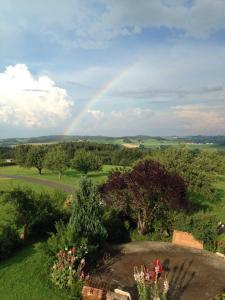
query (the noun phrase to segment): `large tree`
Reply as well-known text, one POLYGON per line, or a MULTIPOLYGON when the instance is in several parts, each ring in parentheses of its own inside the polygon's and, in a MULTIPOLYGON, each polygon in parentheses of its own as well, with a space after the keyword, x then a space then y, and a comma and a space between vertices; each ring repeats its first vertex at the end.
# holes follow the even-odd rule
POLYGON ((26 166, 26 161, 28 152, 31 148, 33 146, 29 145, 18 145, 17 147, 16 145, 14 152, 16 161, 18 165, 22 166, 26 166))
POLYGON ((146 160, 141 162, 140 162, 131 170, 121 172, 120 170, 116 170, 109 176, 108 181, 101 186, 100 189, 103 199, 105 203, 128 214, 136 221, 139 234, 144 234, 151 228, 152 224, 159 214, 161 210, 188 208, 188 201, 186 195, 186 188, 183 179, 175 173, 170 173, 161 165, 157 162, 150 160, 146 160))
POLYGON ((46 153, 44 164, 47 169, 58 172, 59 178, 60 180, 62 175, 68 167, 69 162, 67 153, 59 146, 55 147, 54 147, 48 151, 47 155, 46 153))
POLYGON ((71 160, 71 167, 86 174, 90 171, 100 171, 102 167, 102 162, 100 158, 96 155, 88 151, 82 150, 75 152, 75 156, 74 159, 71 160))
POLYGON ((32 146, 27 153, 25 165, 27 166, 25 167, 33 167, 37 168, 38 171, 40 175, 42 174, 42 170, 44 165, 44 159, 46 152, 46 147, 44 146, 32 146))
POLYGON ((167 170, 178 173, 184 179, 186 184, 189 191, 194 192, 201 194, 207 198, 211 198, 213 194, 214 190, 213 183, 212 185, 214 179, 213 174, 219 172, 219 173, 223 172, 224 164, 222 159, 222 155, 215 151, 193 151, 189 150, 187 146, 183 145, 178 146, 180 147, 169 147, 160 151, 155 151, 146 157, 155 160, 161 163, 165 166, 167 170))

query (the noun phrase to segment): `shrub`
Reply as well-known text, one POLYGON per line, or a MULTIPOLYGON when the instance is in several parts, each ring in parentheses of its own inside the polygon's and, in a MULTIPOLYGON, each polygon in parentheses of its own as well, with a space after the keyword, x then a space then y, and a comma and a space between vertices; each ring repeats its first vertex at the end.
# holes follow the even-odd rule
POLYGON ((62 220, 61 220, 55 224, 56 229, 56 233, 52 233, 45 245, 45 251, 50 257, 54 257, 61 249, 65 249, 67 247, 71 247, 75 246, 75 243, 72 242, 72 232, 71 227, 70 227, 62 222, 62 220))
POLYGON ((17 230, 14 227, 7 225, 1 228, 0 229, 0 259, 4 259, 8 257, 18 245, 19 243, 19 238, 17 230))
POLYGON ((129 225, 129 221, 125 219, 122 213, 118 212, 114 209, 109 208, 105 208, 105 210, 103 216, 103 224, 106 229, 108 236, 107 241, 114 243, 118 243, 127 242, 130 240, 129 225))
POLYGON ((103 213, 103 209, 100 203, 100 200, 98 192, 96 188, 92 183, 90 179, 84 177, 81 181, 79 190, 76 191, 72 208, 72 212, 69 224, 71 228, 72 232, 72 237, 73 241, 78 241, 82 239, 86 239, 88 245, 92 245, 97 247, 104 242, 107 236, 107 232, 103 225, 102 219, 103 213))
POLYGON ((217 243, 217 250, 222 253, 225 254, 225 234, 222 234, 218 236, 217 243))
POLYGON ((26 238, 27 233, 39 237, 48 235, 49 232, 54 230, 54 226, 55 222, 61 218, 62 214, 57 207, 52 204, 52 200, 50 195, 45 193, 41 194, 36 193, 31 190, 24 190, 17 188, 13 190, 4 194, 1 198, 4 203, 8 203, 14 206, 16 211, 16 222, 19 227, 24 227, 24 238, 26 238))
POLYGON ((194 237, 199 240, 202 240, 204 244, 204 248, 210 251, 215 251, 217 247, 217 227, 218 221, 215 215, 213 215, 209 213, 201 213, 201 212, 194 215, 174 214, 172 219, 171 220, 172 225, 173 229, 181 230, 182 231, 186 231, 193 234, 194 237))
POLYGON ((75 282, 79 282, 81 283, 85 278, 84 271, 83 271, 85 264, 85 259, 84 259, 82 251, 78 248, 78 250, 74 247, 70 248, 65 248, 65 250, 61 250, 57 253, 56 258, 56 260, 52 267, 51 272, 51 281, 57 286, 61 289, 70 289, 74 288, 74 284, 75 282))

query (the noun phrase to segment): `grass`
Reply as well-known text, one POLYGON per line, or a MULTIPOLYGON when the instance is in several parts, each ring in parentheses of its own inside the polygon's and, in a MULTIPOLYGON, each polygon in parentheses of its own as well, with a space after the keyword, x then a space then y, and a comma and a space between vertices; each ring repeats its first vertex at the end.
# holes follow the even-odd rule
MULTIPOLYGON (((71 186, 72 187, 78 187, 81 177, 84 175, 76 170, 68 169, 59 181, 58 175, 47 170, 43 170, 43 174, 39 176, 37 169, 31 167, 30 169, 17 166, 11 166, 9 167, 0 167, 0 174, 7 175, 19 175, 31 177, 50 181, 71 186)), ((26 186, 34 188, 36 190, 41 191, 41 189, 50 190, 50 188, 44 187, 38 184, 30 183, 21 180, 15 179, 0 179, 0 189, 7 189, 8 187, 12 188, 16 186, 26 186)), ((107 177, 109 173, 115 166, 104 165, 102 171, 96 172, 91 172, 87 175, 93 180, 94 183, 98 184, 104 181, 107 177)))
POLYGON ((23 189, 31 189, 39 193, 44 192, 52 193, 54 190, 45 186, 33 183, 26 182, 19 180, 15 179, 11 179, 5 178, 7 179, 1 179, 0 177, 0 190, 2 191, 6 191, 14 189, 19 187, 23 189))
POLYGON ((11 258, 5 261, 0 263, 0 299, 3 300, 60 300, 62 299, 67 300, 71 299, 66 294, 54 289, 48 279, 45 266, 47 265, 47 259, 45 255, 41 249, 35 244, 27 247, 19 251, 11 258))

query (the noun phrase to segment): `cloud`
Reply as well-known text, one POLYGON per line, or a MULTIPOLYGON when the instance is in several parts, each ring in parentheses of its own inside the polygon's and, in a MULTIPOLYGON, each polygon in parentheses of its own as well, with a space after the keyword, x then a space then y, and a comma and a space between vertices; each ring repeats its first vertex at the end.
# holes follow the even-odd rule
POLYGON ((89 113, 93 118, 97 120, 101 120, 104 116, 105 115, 104 112, 103 112, 99 110, 88 110, 87 113, 89 113))
POLYGON ((217 108, 213 110, 210 106, 197 104, 199 105, 182 105, 171 107, 164 111, 155 111, 138 107, 124 110, 115 110, 110 112, 96 111, 89 111, 85 120, 85 127, 82 123, 78 130, 80 134, 91 134, 89 135, 97 134, 117 136, 145 134, 148 135, 160 135, 164 136, 169 135, 208 135, 225 134, 225 111, 221 111, 217 108))
POLYGON ((209 106, 203 105, 185 105, 181 106, 177 106, 172 109, 172 113, 177 119, 178 124, 188 133, 195 134, 207 134, 205 135, 214 134, 220 134, 225 132, 225 113, 223 110, 222 112, 217 109, 212 110, 209 106))
POLYGON ((30 128, 34 128, 38 127, 43 128, 49 128, 58 125, 70 116, 70 110, 72 106, 72 103, 65 89, 56 86, 54 82, 48 76, 41 76, 35 79, 25 64, 18 64, 14 66, 8 66, 3 73, 0 73, 0 123, 5 123, 12 125, 20 126, 30 128))
POLYGON ((0 23, 1 31, 0 38, 18 39, 30 34, 42 36, 45 41, 63 45, 65 47, 73 47, 94 48, 103 47, 109 41, 118 37, 140 34, 143 30, 151 28, 161 29, 166 28, 172 32, 177 30, 179 35, 199 38, 206 38, 218 31, 225 28, 225 20, 224 16, 225 4, 224 0, 171 0, 152 1, 140 0, 125 0, 121 1, 109 0, 92 0, 94 1, 70 0, 61 1, 45 0, 35 1, 21 0, 19 7, 16 0, 12 0, 9 4, 5 4, 3 0, 0 7, 2 13, 0 23))

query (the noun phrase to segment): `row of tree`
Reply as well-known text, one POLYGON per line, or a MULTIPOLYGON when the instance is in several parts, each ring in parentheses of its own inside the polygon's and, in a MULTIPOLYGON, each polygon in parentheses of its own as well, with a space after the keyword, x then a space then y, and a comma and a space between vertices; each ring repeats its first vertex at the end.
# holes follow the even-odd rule
POLYGON ((41 176, 43 168, 50 170, 59 174, 59 180, 67 168, 75 169, 86 174, 90 171, 97 171, 101 170, 102 166, 102 161, 98 156, 91 152, 83 150, 78 150, 72 159, 70 159, 67 152, 59 145, 55 145, 54 147, 40 146, 21 145, 16 147, 15 154, 16 162, 21 166, 30 168, 33 167, 37 169, 41 176))

